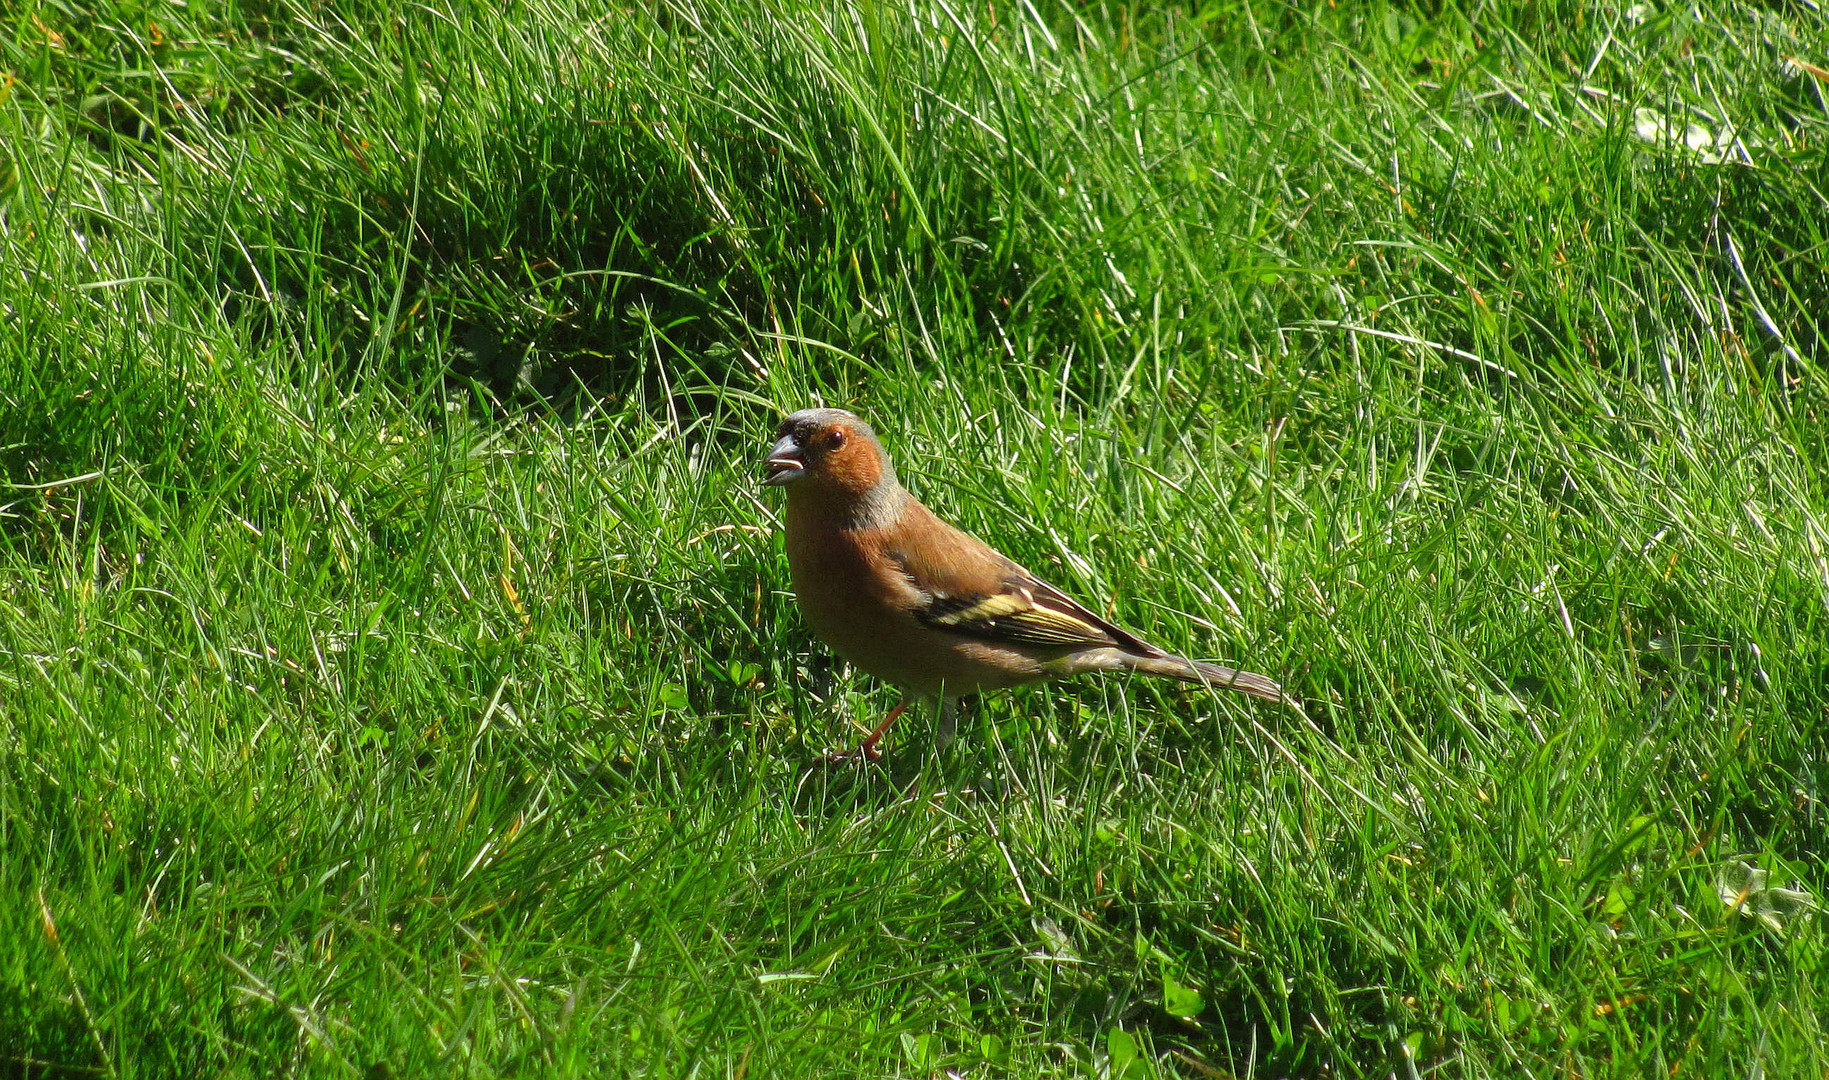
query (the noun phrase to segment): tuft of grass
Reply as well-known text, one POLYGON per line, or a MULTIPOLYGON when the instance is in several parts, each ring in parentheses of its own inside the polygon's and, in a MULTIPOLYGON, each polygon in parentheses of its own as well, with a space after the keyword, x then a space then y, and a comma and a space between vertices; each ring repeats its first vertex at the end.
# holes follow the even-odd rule
POLYGON ((1825 1061, 1825 713, 1829 708, 1829 448, 1824 441, 1826 22, 1812 6, 1292 5, 1256 0, 1198 7, 670 1, 622 11, 563 0, 196 3, 15 4, 0 22, 0 896, 0 1070, 30 1075, 1423 1076, 1820 1074, 1825 1061), (894 695, 833 661, 796 616, 755 459, 780 412, 815 400, 858 409, 883 431, 909 484, 939 511, 1163 644, 1277 674, 1306 702, 1306 716, 1145 682, 1092 679, 984 699, 944 758, 908 723, 886 771, 818 768, 894 695))

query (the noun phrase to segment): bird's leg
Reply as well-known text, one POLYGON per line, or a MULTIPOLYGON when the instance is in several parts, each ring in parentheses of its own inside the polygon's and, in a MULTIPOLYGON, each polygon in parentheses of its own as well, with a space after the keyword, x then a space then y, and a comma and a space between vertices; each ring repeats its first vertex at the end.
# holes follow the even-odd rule
POLYGON ((859 745, 855 750, 846 752, 836 752, 827 756, 829 762, 843 762, 859 756, 868 761, 876 761, 882 757, 882 753, 878 748, 878 744, 890 728, 906 709, 912 699, 905 696, 897 705, 887 712, 881 721, 859 745))
POLYGON ((906 697, 887 713, 875 729, 860 743, 857 752, 868 760, 874 761, 880 759, 882 753, 878 748, 878 744, 890 728, 908 707, 910 699, 906 697))
POLYGON ((939 715, 935 735, 935 746, 937 750, 945 750, 955 738, 957 727, 957 698, 942 696, 939 701, 939 715))

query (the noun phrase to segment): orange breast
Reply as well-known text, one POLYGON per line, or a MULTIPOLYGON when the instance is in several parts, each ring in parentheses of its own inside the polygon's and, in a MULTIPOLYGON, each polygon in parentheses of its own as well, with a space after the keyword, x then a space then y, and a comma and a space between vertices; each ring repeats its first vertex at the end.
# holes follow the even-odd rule
POLYGON ((919 625, 912 613, 925 599, 885 551, 880 540, 868 534, 822 528, 789 505, 786 541, 798 606, 812 630, 840 655, 868 673, 917 694, 955 696, 1031 682, 1044 677, 1038 659, 996 643, 967 638, 919 625))

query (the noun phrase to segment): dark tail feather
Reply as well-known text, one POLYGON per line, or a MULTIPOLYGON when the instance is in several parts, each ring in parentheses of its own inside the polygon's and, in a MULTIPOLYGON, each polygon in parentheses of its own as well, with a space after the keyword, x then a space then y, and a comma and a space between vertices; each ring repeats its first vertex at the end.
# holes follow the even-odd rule
POLYGON ((1295 704, 1277 682, 1263 675, 1218 665, 1170 656, 1157 657, 1137 657, 1129 662, 1133 670, 1215 688, 1235 691, 1266 700, 1284 704, 1295 704))

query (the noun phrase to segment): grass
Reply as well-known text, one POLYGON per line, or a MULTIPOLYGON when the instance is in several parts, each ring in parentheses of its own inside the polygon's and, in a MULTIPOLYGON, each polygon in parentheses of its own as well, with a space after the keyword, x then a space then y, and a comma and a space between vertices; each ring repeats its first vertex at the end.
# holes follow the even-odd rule
POLYGON ((1829 1069, 1825 761, 1829 741, 1829 477, 1822 312, 1829 311, 1829 24, 1814 4, 1601 7, 1544 3, 1119 6, 517 2, 25 0, 0 17, 0 897, 0 1076, 245 1076, 1821 1076, 1829 1069), (968 711, 947 757, 907 723, 881 772, 815 766, 895 698, 813 642, 794 611, 757 455, 781 412, 816 400, 865 413, 929 504, 1158 641, 1284 677, 1308 714, 1114 677, 992 696, 968 711))

